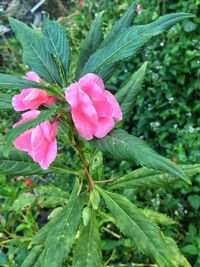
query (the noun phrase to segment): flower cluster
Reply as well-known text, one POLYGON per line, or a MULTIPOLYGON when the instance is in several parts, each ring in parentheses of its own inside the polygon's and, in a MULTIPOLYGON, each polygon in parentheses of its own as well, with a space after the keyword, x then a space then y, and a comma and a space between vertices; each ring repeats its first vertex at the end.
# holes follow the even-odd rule
MULTIPOLYGON (((65 90, 66 100, 69 104, 71 108, 72 119, 77 130, 81 137, 87 140, 91 140, 93 137, 102 138, 105 136, 114 128, 116 120, 122 120, 122 113, 119 105, 116 99, 109 91, 105 90, 104 82, 99 76, 89 73, 82 77, 78 82, 73 83, 65 90)), ((57 144, 56 137, 58 130, 58 126, 57 121, 44 121, 44 122, 35 127, 28 130, 16 138, 14 145, 17 149, 28 153, 34 161, 40 164, 41 168, 46 170, 56 157, 57 151, 57 144)), ((15 127, 30 120, 36 119, 40 112, 38 109, 40 105, 49 105, 55 102, 57 98, 49 96, 44 90, 33 88, 26 88, 18 95, 14 96, 12 102, 13 106, 16 111, 27 111, 21 115, 23 118, 12 126, 15 127)), ((33 72, 26 73, 26 78, 37 82, 41 82, 40 76, 33 72)))
MULTIPOLYGON (((47 170, 52 161, 56 158, 57 150, 57 146, 56 135, 58 130, 58 126, 56 121, 52 122, 48 121, 45 121, 36 127, 28 130, 16 138, 14 145, 17 149, 28 153, 36 163, 39 163, 41 168, 47 170)), ((49 96, 48 95, 45 90, 34 88, 27 88, 22 90, 20 94, 14 96, 12 100, 12 104, 15 111, 27 111, 21 114, 22 119, 18 122, 13 125, 14 128, 30 120, 36 119, 40 112, 38 109, 40 105, 49 105, 55 102, 56 98, 49 96)), ((37 82, 37 83, 42 82, 39 76, 34 72, 28 72, 25 77, 27 79, 37 82)))

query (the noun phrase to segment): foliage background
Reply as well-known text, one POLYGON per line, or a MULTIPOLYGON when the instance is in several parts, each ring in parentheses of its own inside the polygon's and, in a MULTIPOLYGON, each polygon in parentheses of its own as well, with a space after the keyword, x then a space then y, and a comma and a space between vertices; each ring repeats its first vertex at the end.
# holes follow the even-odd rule
MULTIPOLYGON (((135 24, 150 22, 163 14, 180 11, 193 13, 198 16, 193 20, 187 20, 173 27, 168 33, 158 37, 150 43, 135 57, 121 63, 117 72, 107 84, 108 89, 115 92, 124 84, 130 75, 141 66, 142 62, 149 61, 148 68, 144 83, 143 94, 139 97, 126 126, 129 131, 145 139, 162 154, 167 156, 177 163, 200 163, 200 106, 199 102, 200 96, 200 82, 198 78, 200 74, 200 50, 199 29, 200 21, 198 17, 200 4, 199 0, 180 0, 175 2, 170 0, 141 0, 142 11, 135 19, 135 24)), ((36 176, 20 179, 16 177, 0 177, 1 186, 0 193, 0 200, 2 204, 0 219, 0 239, 2 236, 2 251, 0 258, 0 266, 15 266, 20 263, 27 252, 28 241, 35 232, 47 221, 47 217, 55 205, 55 196, 51 196, 49 202, 45 207, 44 200, 40 197, 39 188, 44 184, 52 184, 58 186, 64 190, 69 191, 73 182, 72 176, 49 175, 41 177, 36 176), (16 201, 23 192, 26 197, 26 203, 22 202, 17 206, 16 201), (27 178, 33 182, 32 186, 27 186, 27 178), (5 240, 10 240, 7 244, 5 240)), ((193 179, 193 187, 178 182, 168 188, 144 191, 136 194, 130 190, 125 191, 126 196, 142 208, 148 207, 167 214, 174 218, 178 223, 163 229, 167 234, 172 236, 178 241, 182 251, 194 267, 200 267, 200 175, 193 179)), ((77 0, 67 2, 66 14, 53 14, 66 28, 70 39, 74 61, 77 56, 83 40, 96 13, 104 9, 105 32, 111 27, 113 21, 121 15, 127 8, 130 2, 118 0, 112 1, 83 1, 83 5, 77 0)), ((136 262, 149 262, 149 260, 136 253, 127 240, 121 240, 120 233, 108 226, 107 233, 104 237, 104 260, 114 264, 136 262), (120 244, 124 243, 125 247, 120 244)), ((21 51, 16 40, 8 35, 4 35, 1 39, 0 46, 0 62, 1 70, 8 72, 24 73, 26 70, 21 61, 21 51)), ((125 173, 135 167, 125 162, 118 164, 110 161, 105 170, 105 176, 110 177, 125 173)), ((14 118, 12 111, 5 111, 0 114, 1 121, 0 126, 2 136, 11 126, 14 118)), ((71 151, 65 151, 67 165, 77 166, 78 162, 76 155, 71 156, 71 151)), ((70 262, 65 265, 70 266, 70 262)))

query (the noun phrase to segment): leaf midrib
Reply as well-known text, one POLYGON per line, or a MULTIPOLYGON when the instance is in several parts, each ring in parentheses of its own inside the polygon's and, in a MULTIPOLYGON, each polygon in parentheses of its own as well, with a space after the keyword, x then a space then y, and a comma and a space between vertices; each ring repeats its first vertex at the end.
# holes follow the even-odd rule
MULTIPOLYGON (((124 214, 129 218, 127 219, 131 220, 138 230, 145 235, 145 236, 149 241, 152 245, 153 244, 154 249, 158 251, 157 247, 154 245, 154 243, 148 236, 145 232, 141 230, 139 226, 138 226, 136 222, 134 222, 130 216, 114 201, 111 197, 104 192, 102 193, 105 194, 107 197, 108 198, 121 210, 123 214, 124 214)), ((159 251, 159 256, 160 254, 163 258, 163 256, 159 251)), ((165 244, 164 240, 163 241, 165 244)))
POLYGON ((89 256, 88 254, 91 240, 92 230, 93 216, 95 215, 91 214, 91 219, 90 228, 88 240, 87 251, 86 266, 84 267, 87 267, 88 266, 89 256))
MULTIPOLYGON (((42 59, 35 49, 34 46, 28 38, 27 40, 28 42, 31 47, 35 53, 38 57, 41 62, 45 67, 48 72, 52 78, 56 85, 58 85, 58 84, 54 77, 51 73, 51 72, 45 63, 45 61, 44 63, 42 59)), ((50 54, 49 56, 51 56, 50 54)), ((42 40, 41 41, 42 43, 42 40)))
MULTIPOLYGON (((95 70, 92 71, 95 71, 97 69, 103 67, 101 66, 107 62, 105 61, 107 61, 112 57, 126 46, 130 44, 128 43, 134 42, 134 40, 131 40, 125 43, 125 44, 121 46, 111 54, 100 64, 95 67, 95 70)), ((149 34, 145 34, 143 36, 147 35, 149 34)), ((105 48, 102 48, 103 51, 105 48)), ((110 61, 109 65, 111 63, 110 61)), ((110 44, 109 45, 110 47, 110 44)))

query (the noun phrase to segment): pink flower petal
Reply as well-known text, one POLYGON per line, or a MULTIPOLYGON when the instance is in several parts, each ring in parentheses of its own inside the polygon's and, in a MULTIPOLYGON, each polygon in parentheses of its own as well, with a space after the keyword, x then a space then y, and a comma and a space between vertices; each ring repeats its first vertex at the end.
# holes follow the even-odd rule
POLYGON ((78 97, 79 103, 78 108, 80 113, 82 113, 88 120, 94 124, 96 124, 98 119, 97 117, 97 113, 95 109, 91 100, 87 94, 80 89, 78 91, 78 97))
POLYGON ((67 102, 69 103, 72 108, 76 108, 77 107, 79 102, 78 93, 79 87, 78 83, 73 83, 68 87, 66 89, 65 94, 67 102))
POLYGON ((50 121, 46 121, 42 123, 41 122, 40 126, 43 133, 43 134, 48 141, 51 142, 56 137, 58 129, 58 125, 56 121, 52 123, 48 122, 50 121))
POLYGON ((119 104, 116 99, 109 91, 105 90, 105 95, 106 95, 108 100, 112 106, 113 108, 113 113, 112 115, 115 120, 120 120, 118 121, 122 120, 122 114, 121 109, 119 105, 119 104))
POLYGON ((55 160, 57 153, 57 142, 55 138, 48 146, 45 156, 41 162, 39 163, 42 169, 47 170, 50 164, 55 160))
POLYGON ((21 115, 22 119, 13 125, 13 128, 17 127, 17 126, 30 120, 32 120, 36 118, 37 118, 38 114, 39 116, 40 111, 36 110, 32 110, 34 111, 28 111, 22 114, 21 115))
POLYGON ((98 123, 98 127, 96 129, 94 133, 94 136, 98 138, 102 138, 104 137, 114 128, 115 124, 114 119, 110 117, 106 118, 101 118, 98 123))
POLYGON ((98 118, 105 117, 112 117, 113 111, 112 105, 107 101, 107 99, 103 101, 96 101, 94 104, 96 111, 98 115, 98 118))
POLYGON ((13 143, 16 149, 26 152, 30 152, 28 151, 31 150, 31 139, 32 129, 25 131, 24 133, 17 137, 13 143))
POLYGON ((56 102, 57 100, 57 98, 52 96, 47 96, 49 97, 45 100, 47 101, 44 101, 45 106, 46 105, 50 105, 56 102))
POLYGON ((31 80, 35 82, 40 83, 41 81, 41 80, 37 73, 36 73, 32 71, 28 72, 27 71, 25 78, 28 78, 26 79, 31 80))
POLYGON ((85 116, 76 109, 72 109, 72 117, 76 128, 80 135, 87 140, 91 140, 93 137, 93 133, 96 126, 89 121, 85 116))
POLYGON ((88 84, 88 80, 91 83, 96 83, 103 91, 105 88, 104 83, 102 79, 97 75, 92 73, 88 73, 79 80, 79 85, 80 83, 81 88, 88 84))

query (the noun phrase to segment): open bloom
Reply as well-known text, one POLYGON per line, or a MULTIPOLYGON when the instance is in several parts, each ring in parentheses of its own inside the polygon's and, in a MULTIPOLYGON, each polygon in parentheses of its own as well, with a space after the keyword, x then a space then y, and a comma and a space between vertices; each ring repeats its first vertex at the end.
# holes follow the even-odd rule
MULTIPOLYGON (((36 163, 39 163, 40 167, 45 170, 48 169, 49 165, 53 162, 56 157, 57 153, 57 142, 56 137, 58 129, 58 126, 56 121, 53 122, 45 121, 34 128, 29 129, 16 138, 14 142, 14 145, 17 149, 28 153, 36 163)), ((40 111, 36 110, 32 110, 22 114, 22 119, 18 122, 13 125, 14 128, 21 124, 34 119, 39 115, 40 111)))
POLYGON ((67 102, 70 104, 72 117, 76 128, 80 135, 87 140, 91 140, 94 136, 98 138, 102 138, 115 127, 115 120, 122 120, 122 113, 119 105, 116 99, 110 92, 106 90, 102 79, 98 76, 94 74, 90 73, 80 79, 79 82, 73 83, 67 88, 65 93, 67 102))
MULTIPOLYGON (((12 100, 12 104, 15 111, 24 111, 29 109, 33 110, 38 108, 39 106, 43 104, 45 105, 49 105, 55 102, 56 100, 56 98, 51 96, 48 96, 47 92, 44 90, 36 88, 25 88, 27 89, 23 89, 21 93, 17 95, 14 96, 12 100)), ((28 72, 25 77, 26 79, 31 80, 35 82, 40 83, 41 81, 40 77, 34 72, 28 72)))

